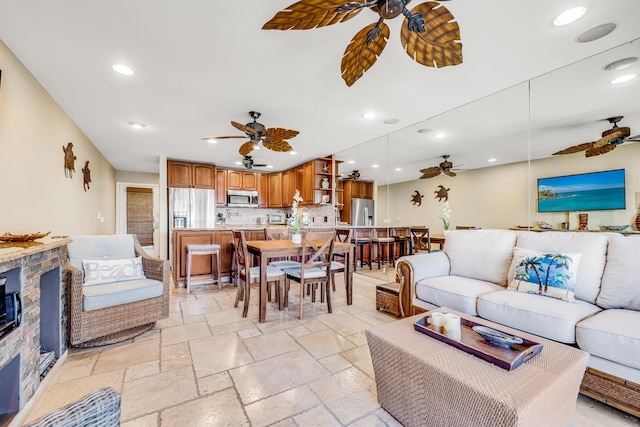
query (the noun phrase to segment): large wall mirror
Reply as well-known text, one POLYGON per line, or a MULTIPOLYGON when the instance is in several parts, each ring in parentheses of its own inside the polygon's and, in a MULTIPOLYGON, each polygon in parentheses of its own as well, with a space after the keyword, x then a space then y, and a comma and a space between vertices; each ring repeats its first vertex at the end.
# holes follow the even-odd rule
POLYGON ((537 226, 537 221, 543 221, 558 229, 567 221, 571 229, 578 228, 578 211, 549 213, 538 211, 538 179, 558 176, 616 169, 625 169, 625 209, 599 210, 579 212, 589 214, 589 229, 596 230, 602 226, 634 224, 640 202, 640 143, 627 140, 609 152, 587 158, 584 152, 552 157, 552 153, 571 146, 600 139, 604 131, 612 128, 607 117, 624 116, 617 126, 630 127, 631 136, 640 135, 640 103, 636 102, 640 89, 640 78, 617 85, 609 83, 615 78, 628 73, 640 74, 640 61, 629 61, 626 68, 616 70, 615 62, 629 58, 640 58, 640 41, 636 40, 543 75, 376 139, 336 154, 336 158, 343 161, 340 170, 344 176, 357 169, 361 180, 375 181, 376 216, 375 225, 397 227, 415 225, 428 225, 437 235, 443 232, 442 214, 443 202, 435 197, 440 185, 448 190, 451 228, 458 226, 475 226, 485 228, 506 228, 518 226, 537 226), (420 170, 440 165, 445 154, 453 165, 454 177, 442 173, 430 179, 420 179, 420 170), (411 200, 416 191, 424 196, 420 207, 411 200))

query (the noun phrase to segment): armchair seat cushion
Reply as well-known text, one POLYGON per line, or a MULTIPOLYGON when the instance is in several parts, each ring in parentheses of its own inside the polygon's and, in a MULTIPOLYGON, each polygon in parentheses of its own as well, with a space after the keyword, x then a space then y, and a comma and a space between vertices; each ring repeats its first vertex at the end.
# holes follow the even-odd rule
POLYGON ((134 280, 102 284, 83 287, 83 311, 89 311, 143 300, 160 296, 163 294, 163 283, 159 281, 151 279, 140 279, 134 280))

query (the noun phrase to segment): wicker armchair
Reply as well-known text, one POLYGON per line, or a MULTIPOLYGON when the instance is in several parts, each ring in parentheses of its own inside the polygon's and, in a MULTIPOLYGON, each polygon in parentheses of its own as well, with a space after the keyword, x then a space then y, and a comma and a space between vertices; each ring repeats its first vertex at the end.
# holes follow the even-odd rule
POLYGON ((143 250, 136 236, 132 235, 106 235, 104 236, 72 236, 72 242, 68 245, 69 261, 66 266, 67 284, 67 299, 69 340, 72 346, 89 346, 109 344, 131 338, 150 329, 157 320, 167 317, 169 313, 170 271, 169 261, 151 257, 143 250), (144 299, 112 306, 84 311, 84 275, 81 262, 83 258, 111 260, 141 256, 144 275, 148 278, 162 283, 162 294, 156 297, 144 299))
POLYGON ((107 387, 88 394, 79 400, 71 403, 63 408, 54 411, 28 424, 26 427, 111 427, 120 426, 121 398, 120 394, 112 388, 107 387))

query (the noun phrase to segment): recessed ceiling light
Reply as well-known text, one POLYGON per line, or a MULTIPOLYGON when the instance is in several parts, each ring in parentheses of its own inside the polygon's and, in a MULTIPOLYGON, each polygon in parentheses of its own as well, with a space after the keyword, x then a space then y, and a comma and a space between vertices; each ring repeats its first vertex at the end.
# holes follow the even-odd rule
POLYGON ((488 159, 488 162, 495 162, 498 160, 495 158, 492 158, 488 159))
POLYGON ((637 76, 637 74, 634 73, 628 74, 620 76, 610 81, 611 84, 618 84, 626 82, 635 79, 637 76))
POLYGON ((208 142, 214 144, 218 143, 218 141, 217 140, 213 138, 210 138, 206 140, 208 142))
POLYGON ((372 166, 373 168, 377 168, 380 166, 377 164, 373 164, 372 166))
POLYGON ((259 150, 262 148, 258 145, 256 145, 254 149, 255 150, 259 150))
POLYGON ((394 124, 399 122, 399 119, 395 118, 391 118, 391 119, 384 120, 383 123, 388 124, 394 124))
POLYGON ((574 22, 581 18, 586 12, 586 7, 575 7, 564 12, 556 17, 553 22, 553 25, 557 26, 561 26, 569 24, 574 22))
POLYGON ((356 162, 354 160, 350 160, 346 163, 350 164, 354 164, 356 162))
POLYGON ((133 70, 129 67, 125 65, 121 64, 116 64, 112 66, 113 70, 121 74, 126 75, 132 75, 134 74, 133 70))
POLYGON ((376 117, 377 115, 376 113, 372 112, 367 112, 360 115, 365 119, 372 119, 376 117))
POLYGON ((270 168, 270 169, 274 167, 273 165, 267 165, 266 168, 270 168))
POLYGON ((240 161, 236 161, 235 163, 236 165, 240 165, 243 163, 240 161))
POLYGON ((637 61, 638 61, 638 57, 629 57, 627 58, 621 59, 610 63, 604 66, 602 70, 611 71, 618 71, 627 68, 637 61))
POLYGON ((297 155, 297 152, 293 151, 291 151, 290 150, 289 155, 293 155, 291 156, 296 155, 297 155))
POLYGON ((424 134, 432 132, 432 129, 424 128, 417 130, 418 133, 424 134))
POLYGON ((395 168, 396 173, 397 172, 402 171, 402 168, 395 168))
POLYGON ((435 138, 439 139, 444 138, 447 136, 445 133, 440 132, 440 133, 435 134, 434 137, 435 138))
POLYGON ((136 129, 141 129, 147 126, 143 123, 139 122, 128 122, 128 124, 132 127, 136 129))
POLYGON ((612 32, 616 29, 617 25, 613 23, 606 23, 601 25, 597 26, 586 31, 577 37, 577 41, 584 43, 591 42, 602 38, 606 36, 612 32))

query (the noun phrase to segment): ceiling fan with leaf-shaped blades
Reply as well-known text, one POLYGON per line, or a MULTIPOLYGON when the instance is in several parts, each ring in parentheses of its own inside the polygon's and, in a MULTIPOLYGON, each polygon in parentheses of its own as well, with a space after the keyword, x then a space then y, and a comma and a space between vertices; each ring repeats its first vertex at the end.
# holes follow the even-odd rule
POLYGON ((626 141, 631 141, 640 142, 640 135, 637 135, 630 137, 631 132, 629 127, 620 127, 616 124, 623 119, 623 116, 616 116, 605 119, 614 125, 612 128, 603 132, 602 136, 599 140, 580 144, 572 146, 560 151, 553 153, 553 155, 558 155, 571 154, 583 151, 585 151, 585 156, 588 157, 596 156, 610 152, 618 146, 626 141))
POLYGON ((294 137, 298 135, 298 131, 281 128, 267 128, 256 120, 261 116, 261 113, 254 111, 250 111, 249 114, 254 121, 245 125, 232 121, 231 124, 239 130, 245 132, 246 136, 219 136, 202 138, 203 140, 220 139, 243 138, 249 137, 249 141, 246 142, 240 147, 239 152, 242 156, 247 156, 255 149, 259 147, 260 141, 264 147, 273 151, 282 152, 286 152, 293 151, 293 149, 286 140, 294 137))
POLYGON ((462 48, 459 25, 448 9, 436 2, 431 1, 420 4, 409 11, 406 6, 412 0, 373 0, 364 2, 339 0, 302 0, 277 13, 262 29, 290 30, 305 30, 331 25, 349 20, 359 13, 363 8, 368 8, 379 15, 378 21, 367 26, 357 33, 347 47, 342 58, 341 75, 348 87, 353 85, 375 62, 385 47, 391 32, 384 20, 394 18, 402 14, 405 18, 402 27, 400 37, 403 48, 410 57, 422 65, 441 68, 447 66, 453 66, 462 63, 462 48))
POLYGON ((423 175, 419 179, 426 179, 435 177, 443 173, 454 178, 457 174, 452 170, 460 170, 462 169, 455 168, 452 162, 448 161, 449 155, 442 155, 444 161, 437 166, 430 167, 425 169, 421 169, 420 171, 423 175))

